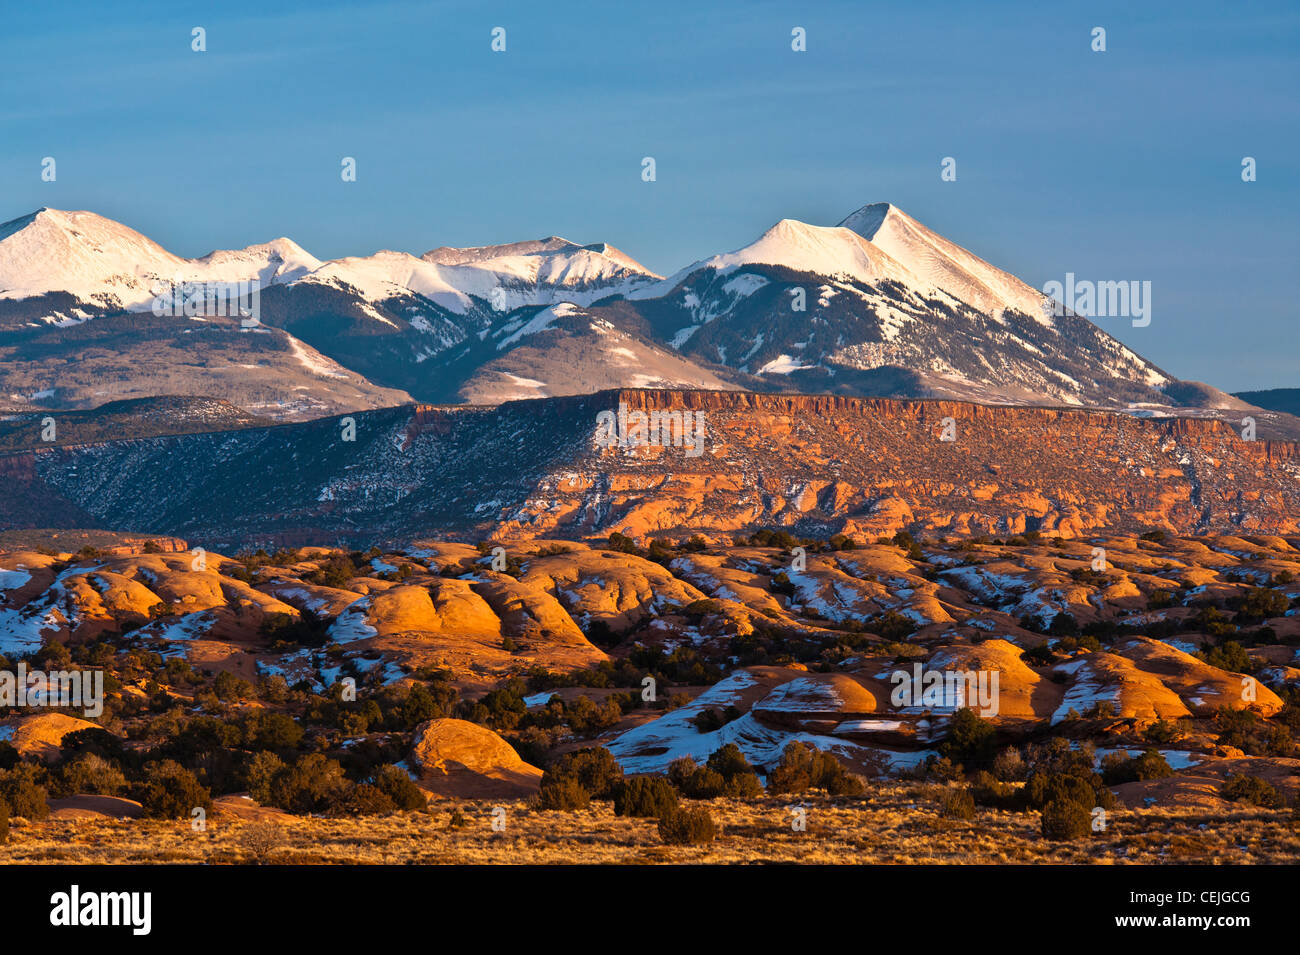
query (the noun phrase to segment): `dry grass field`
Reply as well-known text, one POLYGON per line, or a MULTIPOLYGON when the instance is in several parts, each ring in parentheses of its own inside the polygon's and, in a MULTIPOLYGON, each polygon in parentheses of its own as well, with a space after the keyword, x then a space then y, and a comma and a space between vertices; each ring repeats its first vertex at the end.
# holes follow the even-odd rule
POLYGON ((434 801, 429 811, 357 818, 274 817, 269 819, 216 818, 198 833, 187 822, 84 818, 15 823, 9 843, 0 848, 0 863, 171 863, 250 864, 262 861, 274 864, 903 864, 1293 864, 1300 859, 1300 829, 1289 810, 1115 810, 1105 831, 1074 843, 1047 842, 1039 835, 1038 814, 979 810, 971 822, 941 818, 933 787, 913 784, 879 787, 861 799, 810 795, 797 800, 767 796, 752 800, 702 800, 721 828, 717 841, 705 846, 667 846, 658 836, 655 819, 617 817, 607 801, 578 812, 540 812, 525 802, 505 803, 505 831, 492 831, 493 803, 434 801), (792 804, 806 808, 806 831, 792 829, 792 804), (452 824, 458 810, 464 824, 452 824))

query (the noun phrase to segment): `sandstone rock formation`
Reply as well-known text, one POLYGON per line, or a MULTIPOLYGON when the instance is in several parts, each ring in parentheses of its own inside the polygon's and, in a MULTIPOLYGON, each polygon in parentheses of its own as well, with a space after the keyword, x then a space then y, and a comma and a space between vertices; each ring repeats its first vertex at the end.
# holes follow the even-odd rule
POLYGON ((416 727, 410 758, 418 773, 420 784, 438 795, 462 798, 516 798, 536 793, 543 771, 524 762, 507 742, 494 732, 476 724, 456 719, 434 719, 416 727))

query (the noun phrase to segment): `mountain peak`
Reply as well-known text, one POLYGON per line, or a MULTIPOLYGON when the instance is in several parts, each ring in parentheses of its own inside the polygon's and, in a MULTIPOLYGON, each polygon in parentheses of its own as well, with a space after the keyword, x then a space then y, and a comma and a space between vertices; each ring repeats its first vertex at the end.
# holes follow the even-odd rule
POLYGON ((847 228, 868 240, 872 239, 892 213, 897 214, 902 212, 889 202, 877 202, 865 205, 852 213, 839 223, 840 227, 847 228))
POLYGON ((891 257, 926 283, 943 290, 981 311, 996 317, 1005 309, 1020 311, 1049 328, 1054 324, 1043 312, 1041 306, 1045 296, 1011 274, 995 267, 957 244, 934 232, 890 203, 881 202, 864 206, 844 219, 839 225, 852 231, 891 257))
POLYGON ((441 265, 460 265, 511 256, 527 256, 576 251, 581 248, 578 244, 558 236, 552 235, 542 239, 475 247, 458 247, 442 246, 425 253, 421 258, 426 261, 441 265))
POLYGON ((91 212, 44 208, 0 226, 0 298, 23 298, 39 296, 52 291, 65 291, 85 301, 102 294, 114 294, 123 305, 145 297, 138 276, 143 274, 170 275, 185 262, 150 239, 124 225, 91 212))
POLYGON ((798 271, 824 275, 848 275, 861 281, 874 282, 884 278, 911 279, 890 256, 848 228, 813 225, 796 219, 786 218, 778 221, 751 244, 733 252, 715 256, 689 267, 678 275, 684 275, 703 267, 729 269, 751 264, 778 265, 798 271))
POLYGON ((612 245, 602 242, 583 245, 555 235, 541 239, 487 246, 459 248, 444 246, 425 253, 421 258, 433 264, 459 266, 514 259, 571 258, 594 255, 610 260, 607 265, 596 270, 598 273, 640 275, 652 278, 659 278, 654 273, 612 245))

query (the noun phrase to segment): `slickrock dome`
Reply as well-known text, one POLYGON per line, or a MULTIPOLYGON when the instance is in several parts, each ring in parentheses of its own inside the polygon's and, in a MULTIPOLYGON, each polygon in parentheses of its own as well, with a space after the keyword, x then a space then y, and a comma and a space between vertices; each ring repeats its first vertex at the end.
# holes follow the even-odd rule
POLYGON ((495 732, 464 720, 445 718, 424 722, 415 729, 411 759, 418 772, 420 784, 440 795, 464 798, 517 797, 536 793, 543 771, 523 761, 511 746, 495 732))
POLYGON ((24 757, 34 756, 46 761, 54 761, 60 754, 59 748, 64 736, 75 731, 100 728, 97 724, 56 712, 46 712, 38 714, 13 718, 0 723, 0 738, 4 738, 24 757))

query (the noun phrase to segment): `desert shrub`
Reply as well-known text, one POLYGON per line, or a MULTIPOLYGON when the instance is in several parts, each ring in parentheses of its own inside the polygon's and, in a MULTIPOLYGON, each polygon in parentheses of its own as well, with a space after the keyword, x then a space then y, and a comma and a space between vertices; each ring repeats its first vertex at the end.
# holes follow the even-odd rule
POLYGON ((1289 608, 1289 600, 1284 593, 1263 587, 1252 587, 1241 597, 1233 600, 1230 604, 1239 614, 1238 623, 1263 620, 1267 618, 1284 616, 1289 608))
POLYGON ((234 700, 243 700, 251 698, 255 695, 254 687, 250 682, 227 671, 220 671, 214 679, 214 690, 218 698, 223 701, 234 700))
POLYGON ((939 748, 941 754, 969 766, 986 766, 994 758, 996 733, 992 723, 980 717, 972 708, 964 708, 957 711, 951 721, 948 737, 939 748))
POLYGON ((563 721, 575 732, 581 734, 596 732, 612 727, 621 720, 623 712, 616 699, 611 696, 599 705, 587 696, 579 696, 570 702, 562 703, 563 721))
POLYGON ((54 670, 60 670, 69 668, 72 662, 71 653, 67 647, 56 640, 50 638, 34 656, 34 662, 42 669, 47 671, 54 670))
POLYGON ((495 688, 478 701, 474 708, 475 722, 483 723, 499 731, 506 731, 514 729, 527 713, 527 708, 517 688, 495 688), (486 712, 478 712, 480 708, 486 712))
POLYGON ((759 797, 764 792, 760 777, 753 771, 737 773, 727 778, 722 795, 734 798, 749 799, 759 797))
POLYGON ((859 778, 849 774, 834 756, 803 743, 794 742, 787 745, 777 765, 769 777, 768 789, 775 793, 799 793, 811 788, 823 788, 833 795, 860 795, 865 788, 859 778))
POLYGON ((715 599, 705 598, 691 602, 682 608, 682 613, 687 616, 697 618, 709 615, 716 615, 722 613, 724 608, 721 602, 715 599))
POLYGON ((641 550, 633 539, 618 532, 612 532, 609 536, 607 542, 609 549, 619 552, 635 555, 641 554, 641 550))
POLYGON ((239 839, 240 845, 254 856, 259 863, 265 863, 275 850, 283 845, 286 841, 282 828, 273 821, 261 821, 251 823, 242 829, 239 839))
POLYGON ((592 747, 563 755, 548 767, 543 777, 542 785, 564 779, 573 779, 593 798, 602 799, 612 798, 623 777, 622 770, 608 749, 601 747, 592 747))
POLYGON ((338 762, 318 753, 302 755, 293 765, 284 767, 275 773, 269 784, 269 801, 271 805, 296 813, 315 813, 329 810, 346 789, 346 781, 342 767, 338 762))
POLYGON ((868 627, 884 640, 890 642, 902 641, 913 632, 917 630, 918 626, 915 621, 891 609, 870 622, 868 627))
MULTIPOLYGON (((65 735, 60 742, 60 753, 65 762, 70 760, 83 753, 92 753, 120 765, 129 759, 128 752, 121 738, 98 727, 74 731, 65 735)), ((2 759, 0 759, 0 768, 9 768, 2 759)))
POLYGON ((323 647, 328 641, 328 630, 333 621, 330 617, 318 615, 309 608, 302 608, 297 616, 286 613, 273 613, 266 616, 259 630, 271 645, 296 646, 315 648, 323 647))
POLYGON ((671 761, 668 767, 667 774, 670 783, 683 792, 686 782, 699 767, 693 757, 685 756, 671 761))
POLYGON ((0 846, 8 842, 10 827, 10 813, 8 805, 4 802, 0 800, 0 846))
POLYGON ((945 788, 940 795, 939 801, 940 807, 940 815, 945 818, 968 820, 973 819, 975 814, 975 799, 969 787, 959 787, 957 788, 945 788))
POLYGON ((1175 592, 1165 589, 1154 590, 1148 595, 1147 606, 1148 610, 1164 609, 1173 606, 1175 601, 1175 592))
POLYGON ((636 817, 659 817, 678 810, 677 792, 668 781, 660 777, 635 777, 624 781, 615 794, 614 799, 614 808, 617 815, 636 817))
POLYGON ((1087 837, 1091 829, 1091 811, 1089 807, 1077 801, 1066 799, 1056 799, 1043 806, 1041 817, 1041 833, 1043 838, 1054 841, 1072 841, 1087 837))
POLYGON ((1245 709, 1234 709, 1224 706, 1217 711, 1214 722, 1218 733, 1217 742, 1221 745, 1238 748, 1248 755, 1267 755, 1273 747, 1273 731, 1284 727, 1274 727, 1263 721, 1252 711, 1245 709))
POLYGON ((720 775, 724 782, 721 795, 739 798, 754 798, 763 792, 762 785, 754 769, 736 744, 728 743, 710 755, 705 768, 720 775))
POLYGON ((359 816, 391 813, 397 809, 395 802, 381 789, 369 783, 361 783, 351 787, 335 806, 335 811, 342 814, 359 816))
POLYGON ((1198 657, 1209 665, 1231 672, 1247 674, 1252 672, 1257 668, 1240 642, 1233 640, 1228 640, 1221 645, 1196 653, 1198 657))
POLYGON ((279 752, 291 752, 298 749, 304 736, 304 730, 292 717, 283 713, 256 711, 244 717, 241 724, 244 736, 244 744, 248 749, 271 750, 279 752))
POLYGON ((1089 809, 1096 807, 1108 809, 1115 805, 1115 797, 1104 785, 1102 778, 1094 772, 1057 772, 1037 770, 1030 774, 1023 791, 1024 800, 1029 807, 1041 809, 1051 802, 1077 802, 1089 809))
POLYGON ((1109 753, 1103 758, 1101 766, 1103 782, 1107 785, 1116 785, 1129 782, 1163 778, 1174 775, 1163 755, 1153 749, 1131 758, 1124 752, 1109 753))
POLYGON ((1267 808, 1280 808, 1285 804, 1279 791, 1266 781, 1258 777, 1245 774, 1232 774, 1219 791, 1224 799, 1267 808))
POLYGON ((1145 741, 1155 745, 1167 745, 1173 743, 1182 738, 1184 734, 1182 727, 1176 722, 1171 722, 1161 718, 1146 728, 1143 734, 1145 741))
POLYGON ((1023 802, 1022 792, 988 771, 980 771, 976 776, 971 786, 971 795, 976 805, 1008 809, 1019 808, 1023 802))
MULTIPOLYGON (((322 586, 337 588, 343 588, 349 580, 358 575, 359 569, 349 555, 340 554, 332 556, 321 562, 317 570, 304 575, 304 579, 322 586)), ((367 572, 363 568, 360 572, 367 572)))
POLYGON ((1080 775, 1088 775, 1092 773, 1096 758, 1095 748, 1091 742, 1085 741, 1076 746, 1072 746, 1070 741, 1062 737, 1053 737, 1042 744, 1030 744, 1024 754, 1030 772, 1061 773, 1080 775))
POLYGON ((712 816, 703 808, 680 810, 661 817, 658 824, 659 835, 666 845, 687 845, 706 844, 713 841, 717 835, 717 829, 712 816))
POLYGON ((48 815, 49 809, 47 804, 48 792, 42 784, 45 770, 28 763, 20 763, 0 774, 0 799, 7 805, 12 816, 30 819, 43 819, 48 815))
POLYGON ((682 788, 682 792, 687 798, 696 799, 711 799, 723 795, 727 782, 726 778, 716 771, 704 766, 696 769, 685 781, 682 788))
POLYGON ((246 773, 246 783, 250 796, 261 805, 272 805, 271 785, 277 775, 285 769, 285 764, 281 758, 272 752, 262 751, 255 754, 250 761, 246 773))
POLYGON ((707 708, 700 711, 691 721, 699 732, 704 733, 714 732, 742 715, 734 705, 728 705, 725 709, 707 708))
POLYGON ((61 771, 61 791, 69 796, 81 793, 116 796, 128 786, 125 776, 117 766, 105 759, 92 753, 85 753, 64 764, 61 771))
POLYGON ((1023 652, 1022 659, 1026 664, 1033 666, 1050 666, 1057 660, 1057 653, 1045 642, 1023 652))
POLYGON ((892 543, 896 546, 900 547, 907 551, 908 557, 914 560, 921 561, 924 557, 919 545, 907 531, 899 531, 892 539, 892 543))
POLYGON ((753 533, 747 540, 741 540, 741 545, 747 544, 750 546, 786 548, 787 550, 800 542, 787 531, 762 528, 753 533))
POLYGON ((374 773, 373 784, 393 802, 396 808, 404 810, 422 810, 427 808, 427 798, 419 787, 412 781, 407 773, 396 765, 383 765, 374 773))
POLYGON ((288 699, 289 689, 287 681, 280 674, 265 674, 259 678, 255 687, 258 698, 264 702, 275 703, 283 703, 288 699))
POLYGON ((1018 749, 1014 747, 1009 747, 999 752, 992 763, 992 773, 998 779, 1004 781, 1020 781, 1025 778, 1027 771, 1027 766, 1023 757, 1018 749))
POLYGON ((173 760, 163 760, 148 765, 143 782, 137 790, 137 798, 143 808, 143 815, 148 818, 189 818, 194 808, 211 809, 211 796, 209 790, 201 784, 193 772, 173 760))
POLYGON ((729 742, 709 756, 706 765, 728 779, 738 773, 753 772, 753 768, 737 745, 729 742))
POLYGON ((587 808, 590 803, 591 795, 575 778, 567 777, 552 780, 548 782, 544 779, 537 797, 537 805, 539 809, 554 811, 575 811, 587 808))
POLYGON ((818 751, 806 744, 794 742, 787 745, 777 765, 769 775, 768 788, 774 793, 793 793, 802 792, 813 787, 817 763, 815 755, 818 751))
POLYGON ((770 577, 769 584, 769 590, 774 593, 778 593, 788 597, 793 597, 796 592, 795 586, 785 571, 781 571, 770 577))

